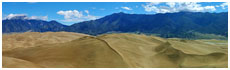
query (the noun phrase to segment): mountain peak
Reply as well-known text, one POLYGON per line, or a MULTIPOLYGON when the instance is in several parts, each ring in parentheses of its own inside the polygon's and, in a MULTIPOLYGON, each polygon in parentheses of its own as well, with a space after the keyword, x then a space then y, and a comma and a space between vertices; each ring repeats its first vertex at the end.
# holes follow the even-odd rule
POLYGON ((17 20, 21 19, 22 20, 27 19, 27 16, 25 15, 22 15, 18 16, 14 16, 5 18, 8 20, 17 20))
POLYGON ((123 15, 124 14, 128 14, 123 12, 119 12, 117 13, 113 13, 116 14, 123 15))
POLYGON ((208 12, 196 12, 184 11, 179 11, 181 12, 176 12, 179 13, 184 14, 197 13, 210 13, 208 12))
POLYGON ((32 16, 30 17, 25 14, 10 14, 3 19, 4 20, 46 20, 47 18, 47 16, 42 17, 44 16, 32 16))
POLYGON ((57 21, 53 20, 52 20, 48 22, 55 23, 59 23, 57 21))
POLYGON ((124 12, 120 12, 117 14, 126 14, 124 12))

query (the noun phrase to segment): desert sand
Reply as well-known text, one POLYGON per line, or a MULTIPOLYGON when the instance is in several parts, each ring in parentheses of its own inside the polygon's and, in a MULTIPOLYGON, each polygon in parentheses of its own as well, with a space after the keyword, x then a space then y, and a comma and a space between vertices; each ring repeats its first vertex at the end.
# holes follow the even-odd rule
POLYGON ((227 45, 222 45, 212 44, 206 43, 206 41, 198 40, 167 39, 154 36, 150 36, 124 33, 118 34, 106 34, 98 36, 92 36, 78 33, 62 32, 50 32, 44 33, 30 32, 25 33, 3 35, 3 67, 6 68, 182 68, 208 68, 217 68, 215 67, 226 68, 228 65, 228 56, 227 45))
POLYGON ((2 41, 3 39, 3 47, 3 51, 14 49, 19 47, 22 48, 33 47, 41 45, 47 44, 62 43, 74 40, 75 39, 77 39, 84 36, 89 36, 89 35, 77 33, 65 32, 47 32, 43 33, 35 32, 24 32, 26 33, 21 33, 7 34, 3 34, 2 41))

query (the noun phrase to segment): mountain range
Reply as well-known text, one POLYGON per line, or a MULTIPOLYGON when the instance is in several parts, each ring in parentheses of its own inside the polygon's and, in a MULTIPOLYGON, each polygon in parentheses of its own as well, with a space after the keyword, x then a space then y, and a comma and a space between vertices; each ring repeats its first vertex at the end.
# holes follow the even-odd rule
POLYGON ((3 27, 2 32, 4 33, 19 32, 45 32, 50 31, 54 32, 59 31, 66 27, 67 27, 67 26, 55 21, 51 21, 47 22, 49 21, 38 20, 34 20, 18 19, 9 19, 11 20, 6 19, 8 20, 3 20, 2 23, 3 23, 2 27, 3 25, 2 29, 3 27))
POLYGON ((120 13, 116 13, 100 18, 101 19, 87 21, 76 23, 72 25, 68 26, 62 24, 55 21, 51 21, 35 20, 17 19, 3 20, 3 33, 20 32, 29 32, 27 31, 36 32, 45 32, 49 31, 54 32, 61 31, 72 32, 83 33, 91 35, 98 35, 108 33, 130 33, 147 34, 151 34, 158 35, 162 37, 171 38, 171 37, 188 38, 211 38, 215 37, 220 38, 227 37, 228 33, 228 13, 226 12, 218 13, 214 13, 192 12, 179 12, 175 13, 155 14, 150 15, 146 14, 128 14, 121 12, 120 13))

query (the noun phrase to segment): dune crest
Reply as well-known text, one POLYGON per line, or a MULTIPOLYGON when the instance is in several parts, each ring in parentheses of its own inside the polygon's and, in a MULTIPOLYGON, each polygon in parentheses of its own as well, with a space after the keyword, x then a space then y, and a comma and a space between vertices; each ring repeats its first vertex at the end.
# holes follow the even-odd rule
MULTIPOLYGON (((20 67, 24 68, 26 67, 30 67, 61 68, 167 68, 190 67, 228 67, 228 54, 226 49, 221 48, 216 45, 209 44, 194 40, 166 39, 158 37, 142 35, 121 33, 122 34, 109 34, 101 35, 96 37, 85 35, 81 35, 75 39, 68 39, 68 41, 50 44, 42 44, 42 45, 25 48, 15 48, 7 51, 3 51, 3 67, 12 67, 12 64, 16 65, 15 67, 20 67), (23 62, 27 62, 27 64, 35 64, 31 66, 20 64, 22 65, 17 65, 18 63, 13 60, 19 60, 23 62), (5 63, 9 61, 12 63, 5 63), (11 59, 5 59, 7 58, 13 58, 11 59)), ((54 37, 48 37, 52 39, 52 38, 57 39, 54 37)), ((65 38, 73 38, 71 37, 62 37, 65 38)), ((30 41, 33 42, 35 41, 30 41)))
POLYGON ((3 48, 2 46, 3 51, 5 51, 17 48, 25 48, 37 46, 47 44, 62 43, 74 40, 75 39, 77 39, 84 36, 89 36, 89 35, 77 33, 67 32, 46 32, 42 33, 36 32, 26 32, 24 33, 7 34, 3 34, 2 41, 3 39, 3 48))

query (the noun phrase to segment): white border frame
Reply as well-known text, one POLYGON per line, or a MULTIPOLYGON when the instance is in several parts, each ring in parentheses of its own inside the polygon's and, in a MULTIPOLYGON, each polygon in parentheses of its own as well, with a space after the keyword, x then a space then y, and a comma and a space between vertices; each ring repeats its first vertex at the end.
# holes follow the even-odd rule
POLYGON ((2 0, 2 2, 230 2, 227 0, 2 0))
MULTIPOLYGON (((1 8, 0 15, 2 16, 2 6, 2 2, 228 2, 228 8, 230 4, 230 0, 195 0, 197 1, 193 0, 159 0, 161 1, 157 0, 76 0, 78 1, 74 0, 2 0, 0 4, 0 10, 1 8)), ((2 69, 3 70, 65 70, 63 69, 68 70, 74 70, 78 69, 83 70, 90 70, 94 69, 99 70, 108 70, 108 69, 112 70, 116 70, 119 68, 2 68, 2 52, 1 52, 0 56, 0 66, 2 69)), ((134 70, 140 70, 138 69, 150 70, 154 69, 155 70, 226 70, 229 68, 120 68, 118 69, 125 70, 123 69, 134 70)), ((230 37, 229 33, 230 29, 230 25, 228 25, 228 37, 229 37, 230 37)), ((2 32, 1 33, 0 31, 1 36, 0 34, 1 39, 0 42, 2 48, 2 32)), ((228 58, 228 67, 230 67, 229 62, 230 64, 230 58, 228 58)), ((1 22, 0 26, 1 28, 0 30, 2 31, 2 22, 1 22)), ((228 18, 230 16, 229 12, 228 14, 228 18)), ((228 38, 228 44, 230 40, 229 38, 228 38)), ((1 20, 2 20, 2 17, 1 17, 0 16, 1 20)), ((1 48, 0 51, 1 51, 3 50, 1 48)), ((230 11, 230 9, 227 10, 230 11)), ((227 22, 230 23, 230 21, 227 22)), ((230 51, 229 48, 228 51, 230 51)), ((228 56, 230 55, 229 53, 228 56)), ((229 21, 229 18, 228 19, 229 21)))

